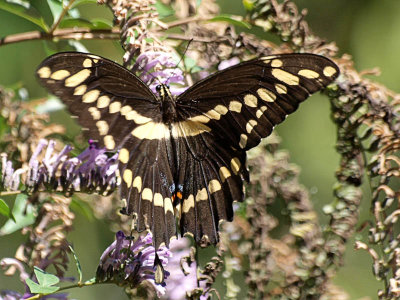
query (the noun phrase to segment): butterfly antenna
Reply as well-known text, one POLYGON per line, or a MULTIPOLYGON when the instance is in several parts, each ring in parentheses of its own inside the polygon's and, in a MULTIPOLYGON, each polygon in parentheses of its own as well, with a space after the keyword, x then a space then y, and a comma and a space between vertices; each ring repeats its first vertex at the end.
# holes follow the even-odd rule
POLYGON ((190 44, 193 40, 193 38, 189 40, 187 45, 183 53, 180 58, 180 59, 176 65, 175 67, 176 69, 183 60, 185 55, 188 50, 190 44))
MULTIPOLYGON (((193 40, 193 38, 189 40, 184 51, 181 56, 178 62, 175 66, 174 69, 177 69, 179 65, 183 60, 187 51, 188 51, 189 47, 189 46, 193 40)), ((172 77, 172 75, 171 75, 168 79, 172 77)), ((174 73, 173 75, 175 75, 174 73)))

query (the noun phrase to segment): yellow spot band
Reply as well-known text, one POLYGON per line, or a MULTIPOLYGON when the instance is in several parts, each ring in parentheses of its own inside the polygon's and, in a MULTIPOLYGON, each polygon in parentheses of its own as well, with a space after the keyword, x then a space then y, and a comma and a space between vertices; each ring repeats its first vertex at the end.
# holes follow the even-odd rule
POLYGON ((219 173, 220 177, 223 183, 224 182, 231 176, 231 175, 230 171, 224 166, 220 168, 219 173))
POLYGON ((298 74, 309 79, 315 79, 319 77, 319 74, 316 72, 312 70, 307 69, 303 69, 299 71, 298 74))
POLYGON ((40 78, 44 78, 45 79, 50 77, 51 73, 51 71, 49 67, 44 67, 40 68, 37 72, 37 74, 38 74, 40 78))
POLYGON ((50 78, 53 79, 57 80, 61 80, 69 76, 70 74, 70 72, 66 70, 59 70, 57 71, 52 74, 51 74, 50 78))
POLYGON ((324 68, 323 73, 324 75, 328 77, 332 77, 337 72, 336 69, 330 66, 328 66, 324 68))
POLYGON ((129 152, 126 148, 122 148, 119 153, 118 159, 123 163, 127 163, 129 160, 129 152))
POLYGON ((247 106, 252 107, 257 107, 257 104, 258 98, 251 94, 247 94, 249 95, 244 96, 244 101, 247 106))
POLYGON ((231 168, 233 172, 237 175, 240 169, 241 165, 240 160, 236 157, 231 160, 231 168))
POLYGON ((298 85, 299 83, 299 77, 296 76, 288 72, 281 69, 273 69, 272 71, 272 75, 277 79, 289 85, 298 85))
POLYGON ((126 184, 128 188, 130 188, 132 183, 132 171, 130 169, 126 169, 123 174, 123 179, 126 184))
POLYGON ((267 89, 263 88, 259 88, 257 91, 257 93, 260 97, 263 100, 267 102, 274 102, 276 99, 276 95, 274 93, 267 89))
POLYGON ((82 102, 87 103, 92 103, 96 101, 100 93, 100 91, 95 89, 93 90, 91 90, 83 95, 82 98, 82 102))
POLYGON ((65 80, 65 86, 70 87, 75 87, 82 83, 84 81, 90 76, 91 72, 89 69, 84 69, 73 75, 65 80))

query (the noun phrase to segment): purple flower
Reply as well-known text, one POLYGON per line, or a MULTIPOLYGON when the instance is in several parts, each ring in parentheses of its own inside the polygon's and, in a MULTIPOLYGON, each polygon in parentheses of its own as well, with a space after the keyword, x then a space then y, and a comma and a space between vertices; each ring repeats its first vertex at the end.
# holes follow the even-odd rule
POLYGON ((0 300, 17 300, 22 299, 22 295, 19 293, 15 291, 9 290, 2 290, 4 291, 0 291, 0 300))
POLYGON ((187 87, 182 86, 185 84, 184 80, 183 73, 180 69, 176 67, 176 63, 172 57, 171 53, 150 51, 141 54, 137 59, 133 70, 139 71, 139 76, 150 88, 156 94, 156 87, 161 84, 170 85, 170 91, 172 95, 178 95, 185 91, 187 87))
POLYGON ((115 172, 118 165, 117 159, 118 153, 108 157, 104 148, 100 148, 93 141, 89 140, 89 147, 76 157, 69 159, 69 154, 73 148, 67 144, 59 154, 55 150, 55 141, 41 139, 30 159, 27 167, 14 170, 11 161, 7 161, 7 154, 2 153, 1 156, 0 190, 5 189, 14 191, 20 189, 21 179, 21 175, 26 174, 24 182, 22 182, 28 190, 32 191, 43 190, 60 190, 69 195, 75 191, 90 192, 96 191, 101 194, 107 194, 114 190, 117 184, 115 172), (41 154, 44 154, 43 159, 39 159, 41 154))
MULTIPOLYGON (((139 237, 135 242, 131 236, 127 236, 121 231, 116 232, 116 239, 103 253, 100 259, 100 263, 96 273, 96 280, 99 282, 113 282, 123 286, 136 287, 142 282, 146 280, 150 282, 154 287, 159 297, 165 293, 165 283, 157 285, 155 275, 156 269, 155 265, 156 255, 155 249, 152 245, 152 236, 150 232, 144 237, 139 237)), ((171 253, 167 247, 160 247, 157 251, 158 257, 163 267, 167 266, 171 253)), ((170 273, 165 272, 166 279, 170 273)))
POLYGON ((17 190, 19 187, 21 174, 25 173, 25 170, 21 168, 16 170, 15 171, 12 165, 12 162, 7 160, 7 154, 3 153, 0 154, 1 158, 0 189, 0 191, 2 186, 6 187, 11 190, 17 190))
POLYGON ((222 61, 218 66, 218 70, 223 70, 230 67, 235 65, 239 63, 240 63, 240 59, 237 57, 233 57, 233 58, 226 60, 222 61))
MULTIPOLYGON (((161 299, 165 299, 183 300, 187 298, 187 293, 192 291, 198 287, 205 288, 205 282, 200 280, 198 285, 197 270, 197 265, 194 261, 190 265, 186 264, 181 264, 181 259, 186 256, 189 256, 190 250, 188 238, 183 237, 176 240, 172 240, 170 243, 170 249, 172 253, 172 257, 165 268, 165 270, 169 272, 169 277, 165 280, 166 286, 166 293, 161 299), (183 271, 182 268, 184 268, 186 275, 183 271)), ((207 299, 207 294, 200 296, 200 300, 207 299)))

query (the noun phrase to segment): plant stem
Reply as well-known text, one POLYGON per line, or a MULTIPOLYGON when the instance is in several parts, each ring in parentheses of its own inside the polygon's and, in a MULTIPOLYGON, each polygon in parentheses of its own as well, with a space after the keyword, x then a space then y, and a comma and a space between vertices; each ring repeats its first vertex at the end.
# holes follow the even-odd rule
POLYGON ((0 192, 0 196, 4 196, 15 195, 21 194, 21 191, 6 191, 4 192, 0 192))
POLYGON ((57 28, 64 17, 67 13, 70 8, 75 1, 76 0, 70 0, 68 3, 63 9, 57 20, 55 21, 49 31, 50 35, 51 33, 52 35, 57 28))
POLYGON ((97 282, 92 279, 89 280, 83 283, 78 283, 63 287, 60 288, 60 289, 53 293, 44 295, 45 294, 37 294, 33 296, 26 299, 27 300, 33 300, 40 299, 44 296, 48 296, 49 295, 58 293, 61 291, 69 289, 78 287, 80 288, 90 286, 97 284, 101 284, 110 283, 112 282, 97 282))
POLYGON ((110 39, 114 40, 119 39, 119 29, 97 30, 92 30, 88 28, 67 28, 65 29, 57 29, 52 33, 48 33, 37 31, 26 32, 17 34, 10 35, 0 39, 0 46, 15 43, 31 40, 51 40, 55 38, 60 39, 88 40, 97 39, 110 39))

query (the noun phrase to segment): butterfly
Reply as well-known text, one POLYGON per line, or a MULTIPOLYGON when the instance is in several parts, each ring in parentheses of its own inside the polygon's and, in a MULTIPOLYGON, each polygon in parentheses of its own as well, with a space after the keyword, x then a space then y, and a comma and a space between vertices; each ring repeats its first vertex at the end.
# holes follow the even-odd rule
POLYGON ((90 137, 109 150, 119 150, 118 157, 121 199, 127 203, 122 212, 128 215, 136 214, 137 231, 151 230, 156 249, 163 244, 168 245, 171 238, 176 238, 179 226, 181 234, 189 234, 200 244, 217 244, 219 237, 219 227, 221 220, 233 220, 233 201, 243 201, 244 196, 243 183, 249 180, 249 173, 246 167, 246 151, 258 145, 261 139, 268 136, 276 124, 280 123, 300 105, 309 95, 326 87, 339 75, 339 69, 330 59, 312 54, 283 54, 267 56, 244 62, 215 73, 195 84, 177 97, 172 96, 167 85, 159 84, 156 95, 133 73, 116 63, 97 55, 73 52, 57 53, 44 60, 37 70, 38 79, 44 87, 64 102, 70 112, 77 120, 90 137))

